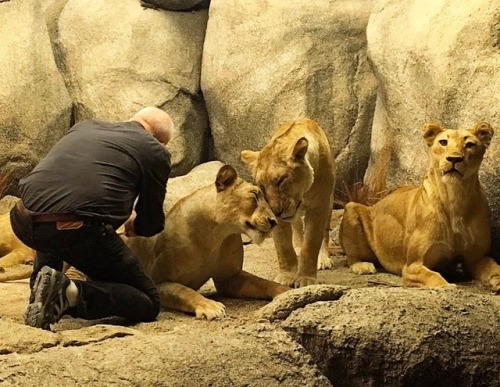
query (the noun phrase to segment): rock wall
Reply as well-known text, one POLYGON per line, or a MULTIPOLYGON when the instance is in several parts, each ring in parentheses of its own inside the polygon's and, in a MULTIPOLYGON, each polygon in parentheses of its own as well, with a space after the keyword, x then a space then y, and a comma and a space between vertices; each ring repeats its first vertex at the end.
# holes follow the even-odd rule
POLYGON ((257 150, 262 147, 281 123, 307 116, 316 119, 329 136, 337 161, 338 179, 347 184, 362 177, 367 163, 371 124, 375 102, 376 83, 366 58, 366 40, 365 31, 373 1, 338 1, 320 0, 312 2, 298 0, 258 1, 230 0, 212 0, 204 47, 201 85, 206 100, 215 147, 216 158, 245 170, 239 159, 241 149, 257 150))
POLYGON ((58 45, 61 68, 74 104, 76 121, 94 117, 110 120, 122 120, 130 118, 135 112, 144 106, 153 105, 164 109, 171 114, 180 134, 168 145, 171 151, 174 175, 184 174, 202 161, 208 125, 199 85, 202 49, 207 19, 207 10, 185 13, 171 12, 141 8, 140 2, 115 0, 84 2, 77 0, 69 0, 62 12, 59 20, 58 45))
POLYGON ((49 35, 42 12, 42 2, 38 0, 20 0, 0 3, 0 66, 2 73, 0 80, 0 174, 5 174, 13 170, 12 178, 18 179, 28 172, 40 158, 69 128, 71 112, 71 100, 62 77, 57 68, 51 48, 49 35))

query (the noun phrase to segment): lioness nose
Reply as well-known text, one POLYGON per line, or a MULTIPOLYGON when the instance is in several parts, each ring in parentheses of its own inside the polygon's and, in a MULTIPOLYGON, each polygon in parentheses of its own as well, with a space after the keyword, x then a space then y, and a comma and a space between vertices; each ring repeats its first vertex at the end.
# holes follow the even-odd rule
POLYGON ((447 155, 446 160, 454 164, 462 162, 464 159, 464 157, 462 156, 456 155, 454 156, 448 156, 447 155))
POLYGON ((275 227, 277 223, 276 219, 272 218, 268 218, 268 220, 270 224, 271 228, 275 227))

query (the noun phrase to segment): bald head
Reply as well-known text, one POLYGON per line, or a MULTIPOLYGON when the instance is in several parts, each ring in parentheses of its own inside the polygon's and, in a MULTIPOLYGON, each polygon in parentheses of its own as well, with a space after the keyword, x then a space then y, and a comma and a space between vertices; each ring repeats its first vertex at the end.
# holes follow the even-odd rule
POLYGON ((166 144, 170 141, 173 136, 174 130, 174 124, 171 118, 167 113, 160 109, 155 107, 145 107, 136 113, 130 120, 138 122, 160 142, 166 144))

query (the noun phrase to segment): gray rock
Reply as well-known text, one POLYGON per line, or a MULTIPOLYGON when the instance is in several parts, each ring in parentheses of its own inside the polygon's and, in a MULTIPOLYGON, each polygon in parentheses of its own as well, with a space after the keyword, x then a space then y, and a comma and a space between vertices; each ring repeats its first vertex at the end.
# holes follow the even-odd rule
POLYGON ((177 201, 198 189, 213 183, 215 188, 215 181, 218 171, 225 164, 219 161, 212 161, 201 164, 194 168, 187 174, 169 179, 167 186, 167 195, 164 204, 164 209, 167 213, 177 201))
POLYGON ((337 301, 314 303, 294 312, 280 325, 308 351, 324 373, 335 386, 362 386, 373 385, 396 386, 498 386, 500 371, 500 315, 498 306, 493 297, 457 290, 422 290, 395 288, 377 288, 373 289, 354 289, 348 292, 337 301))
MULTIPOLYGON (((2 41, 0 45, 0 67, 2 71, 0 82, 0 175, 12 170, 12 177, 16 180, 25 175, 70 127, 71 101, 62 77, 59 73, 55 62, 40 0, 21 0, 0 3, 0 34, 2 41)), ((16 183, 8 193, 17 194, 16 183)))
POLYGON ((259 318, 268 320, 272 322, 285 319, 294 311, 305 306, 316 302, 338 300, 348 288, 334 285, 312 285, 291 290, 281 294, 268 304, 260 309, 256 315, 259 318))
MULTIPOLYGON (((258 324, 252 323, 230 328, 224 324, 212 324, 209 335, 200 327, 186 326, 181 323, 175 329, 146 334, 134 329, 98 325, 62 333, 53 333, 25 327, 18 331, 23 336, 22 353, 7 356, 4 351, 0 364, 0 380, 8 385, 105 385, 118 384, 122 386, 184 386, 188 385, 207 386, 331 386, 329 382, 312 363, 309 355, 284 332, 268 324, 258 324), (31 339, 38 344, 38 348, 26 345, 31 339), (26 348, 32 348, 28 354, 26 348)), ((2 327, 0 319, 0 332, 2 327)))
POLYGON ((186 13, 162 12, 142 8, 139 2, 112 0, 101 2, 82 2, 78 0, 69 0, 61 13, 58 26, 59 30, 58 49, 61 54, 62 69, 75 105, 75 121, 94 117, 107 120, 127 120, 143 106, 157 106, 168 112, 173 118, 178 134, 167 146, 172 154, 173 176, 185 174, 202 161, 207 153, 206 144, 208 136, 208 119, 200 92, 201 56, 208 14, 206 10, 186 13))
POLYGON ((370 132, 375 101, 376 82, 366 59, 366 26, 373 1, 352 0, 339 2, 324 0, 305 2, 301 0, 256 1, 236 0, 212 0, 210 7, 210 14, 204 47, 201 85, 207 105, 215 147, 215 158, 231 164, 248 174, 239 157, 242 149, 258 150, 267 142, 280 123, 308 116, 316 120, 329 135, 337 162, 337 173, 340 187, 356 179, 361 179, 368 161, 370 132))

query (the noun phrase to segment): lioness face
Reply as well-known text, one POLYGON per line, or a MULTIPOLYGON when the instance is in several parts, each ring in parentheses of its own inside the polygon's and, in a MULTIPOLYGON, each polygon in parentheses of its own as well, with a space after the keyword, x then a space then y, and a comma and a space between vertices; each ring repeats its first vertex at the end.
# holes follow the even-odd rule
POLYGON ((227 224, 236 225, 239 231, 247 235, 255 243, 259 244, 270 235, 273 228, 277 223, 276 218, 265 199, 262 191, 256 186, 238 177, 236 171, 227 165, 222 167, 217 176, 216 180, 218 208, 217 221, 222 224, 227 224))
POLYGON ((451 182, 457 179, 466 178, 474 174, 478 171, 486 149, 489 145, 493 134, 493 130, 488 123, 480 122, 472 130, 456 129, 442 129, 438 123, 428 123, 424 129, 424 137, 430 146, 430 155, 432 167, 437 170, 441 171, 443 178, 451 182))
POLYGON ((308 143, 307 139, 303 137, 291 146, 283 144, 271 144, 263 148, 261 152, 244 151, 241 153, 243 161, 252 167, 252 174, 257 184, 262 190, 266 199, 275 215, 284 221, 292 221, 296 218, 304 200, 304 194, 309 190, 313 183, 314 179, 313 169, 305 157, 308 147, 308 143))

